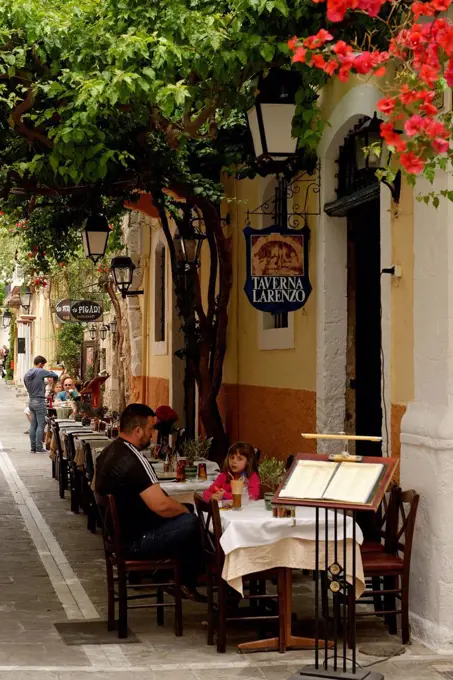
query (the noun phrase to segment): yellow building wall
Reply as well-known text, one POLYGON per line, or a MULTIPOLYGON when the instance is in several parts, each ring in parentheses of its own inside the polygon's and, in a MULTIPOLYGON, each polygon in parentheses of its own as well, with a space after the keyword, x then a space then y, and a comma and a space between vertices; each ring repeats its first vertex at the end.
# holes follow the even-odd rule
MULTIPOLYGON (((304 308, 294 313, 294 348, 266 350, 259 349, 259 326, 262 314, 251 305, 243 290, 246 277, 246 250, 243 229, 246 224, 247 210, 253 210, 263 203, 262 181, 258 178, 252 180, 229 180, 225 187, 231 202, 227 205, 231 221, 225 232, 232 238, 233 282, 229 310, 229 320, 223 385, 219 401, 231 442, 242 438, 261 449, 265 455, 274 455, 283 459, 301 448, 300 432, 305 429, 314 430, 316 421, 316 289, 315 285, 316 239, 315 226, 312 222, 309 256, 310 262, 310 278, 314 289, 304 308)), ((204 291, 207 285, 209 258, 206 248, 202 263, 203 271, 202 280, 204 291)))
POLYGON ((56 362, 56 330, 52 322, 52 316, 50 302, 47 291, 40 289, 33 295, 33 302, 32 313, 35 318, 32 324, 31 331, 31 360, 38 354, 42 355, 47 359, 49 367, 54 366, 56 362))
POLYGON ((165 243, 158 221, 153 221, 152 228, 143 230, 144 244, 144 252, 150 255, 142 260, 143 272, 142 287, 145 295, 139 297, 142 314, 143 344, 143 356, 142 360, 143 376, 136 376, 133 380, 134 386, 138 391, 137 398, 154 408, 162 404, 169 404, 169 381, 171 370, 171 364, 169 336, 171 327, 169 320, 169 300, 171 296, 172 284, 168 251, 166 251, 166 278, 167 284, 166 288, 167 350, 165 354, 156 354, 153 349, 154 329, 155 266, 154 259, 155 244, 160 240, 165 243))
POLYGON ((392 263, 401 266, 402 277, 393 279, 391 294, 391 428, 392 450, 393 455, 400 456, 400 441, 401 421, 406 409, 408 402, 414 398, 414 323, 413 319, 414 289, 413 275, 414 263, 413 214, 413 189, 403 181, 400 201, 392 217, 392 263))

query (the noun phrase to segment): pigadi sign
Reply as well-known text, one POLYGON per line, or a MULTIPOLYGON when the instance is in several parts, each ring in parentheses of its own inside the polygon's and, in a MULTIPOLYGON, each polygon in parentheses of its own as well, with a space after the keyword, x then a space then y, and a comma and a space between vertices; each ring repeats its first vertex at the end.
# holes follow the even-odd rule
POLYGON ((308 226, 300 230, 295 230, 275 225, 261 230, 256 230, 249 226, 244 229, 246 242, 247 274, 244 289, 249 300, 254 307, 261 311, 274 313, 291 312, 298 310, 306 304, 312 289, 308 271, 308 248, 310 233, 308 226))
POLYGON ((57 316, 61 321, 68 322, 74 321, 81 322, 90 322, 95 321, 101 317, 103 313, 103 309, 102 304, 96 301, 86 300, 72 301, 69 299, 65 299, 59 301, 56 305, 55 311, 57 316))

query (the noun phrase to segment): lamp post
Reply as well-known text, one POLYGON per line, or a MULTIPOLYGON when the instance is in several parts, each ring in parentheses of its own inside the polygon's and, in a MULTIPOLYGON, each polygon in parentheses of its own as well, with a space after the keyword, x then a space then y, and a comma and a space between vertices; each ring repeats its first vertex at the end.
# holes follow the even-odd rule
POLYGON ((117 331, 117 322, 115 317, 110 323, 109 325, 111 333, 114 335, 116 335, 117 331))
POLYGON ((124 256, 121 256, 115 257, 111 260, 111 268, 115 284, 121 294, 123 299, 129 296, 134 296, 143 294, 144 290, 130 291, 129 289, 132 283, 134 271, 136 268, 130 257, 124 256))
POLYGON ((254 104, 247 113, 250 132, 252 137, 255 154, 262 174, 277 174, 278 182, 274 202, 274 219, 277 224, 286 225, 288 217, 287 210, 288 184, 287 176, 293 174, 292 166, 297 156, 298 139, 292 135, 292 121, 296 112, 296 93, 301 83, 299 74, 294 71, 288 71, 276 68, 271 69, 267 77, 259 79, 257 93, 254 104))
POLYGON ((28 314, 30 310, 31 304, 31 300, 32 294, 29 288, 24 288, 20 293, 20 303, 26 314, 28 314))
POLYGON ((96 340, 97 334, 97 329, 95 325, 93 324, 92 324, 89 329, 89 334, 90 338, 92 341, 96 340))
POLYGON ((105 254, 107 246, 110 229, 106 216, 102 214, 91 214, 87 219, 82 234, 82 240, 85 256, 90 259, 96 264, 105 254))
POLYGON ((106 339, 107 333, 109 329, 107 325, 103 324, 100 329, 99 333, 101 340, 103 340, 104 341, 106 339))
POLYGON ((10 311, 7 309, 4 313, 2 319, 2 325, 5 329, 9 327, 11 323, 12 319, 12 315, 10 311))

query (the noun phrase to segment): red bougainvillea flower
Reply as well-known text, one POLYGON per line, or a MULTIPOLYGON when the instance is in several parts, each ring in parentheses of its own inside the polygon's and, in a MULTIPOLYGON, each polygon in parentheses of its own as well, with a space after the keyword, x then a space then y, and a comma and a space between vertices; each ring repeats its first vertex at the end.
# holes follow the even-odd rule
POLYGON ((401 154, 400 159, 401 164, 404 168, 409 174, 419 174, 422 172, 424 165, 423 159, 415 155, 412 151, 408 151, 401 154))
POLYGON ((304 40, 303 44, 307 49, 311 50, 322 47, 326 42, 333 40, 333 36, 325 29, 320 29, 317 34, 310 36, 304 40))
POLYGON ((169 423, 170 422, 176 422, 178 419, 178 415, 170 406, 166 405, 161 405, 156 410, 156 417, 159 422, 169 423))
POLYGON ((381 135, 388 145, 394 147, 398 151, 402 151, 406 149, 406 143, 402 140, 400 135, 395 131, 391 122, 381 123, 380 129, 381 131, 381 135))
POLYGON ((307 50, 306 49, 302 47, 298 47, 295 52, 293 59, 293 62, 300 62, 305 63, 305 58, 307 50))
POLYGON ((449 143, 447 140, 440 138, 435 138, 432 143, 434 148, 438 153, 442 154, 447 152, 449 148, 449 143))
POLYGON ((392 114, 395 108, 396 99, 391 97, 385 97, 378 102, 377 107, 380 111, 386 115, 392 114))
POLYGON ((418 114, 414 114, 407 120, 404 126, 404 130, 409 137, 413 137, 418 134, 423 130, 424 125, 424 121, 422 117, 418 114))

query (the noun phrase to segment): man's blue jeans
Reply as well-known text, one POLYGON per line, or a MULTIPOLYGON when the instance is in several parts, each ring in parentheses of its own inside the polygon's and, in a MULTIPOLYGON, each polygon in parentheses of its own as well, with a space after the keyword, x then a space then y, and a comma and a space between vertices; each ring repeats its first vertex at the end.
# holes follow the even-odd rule
POLYGON ((43 444, 46 410, 46 403, 44 399, 31 398, 29 401, 29 405, 31 418, 30 425, 30 443, 32 451, 43 451, 43 444))
POLYGON ((181 575, 182 583, 190 588, 194 588, 201 570, 201 561, 202 555, 200 526, 196 515, 190 513, 163 520, 161 525, 149 530, 133 543, 128 553, 128 557, 135 559, 171 558, 179 560, 181 565, 181 575))

